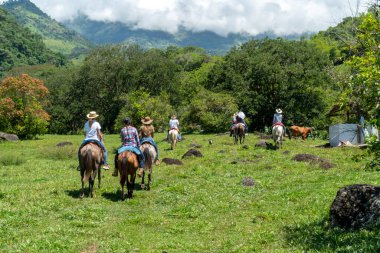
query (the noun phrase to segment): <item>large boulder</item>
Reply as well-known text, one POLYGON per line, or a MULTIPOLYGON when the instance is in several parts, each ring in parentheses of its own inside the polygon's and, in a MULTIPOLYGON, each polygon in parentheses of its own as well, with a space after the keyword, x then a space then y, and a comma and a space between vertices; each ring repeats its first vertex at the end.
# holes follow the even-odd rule
POLYGON ((192 156, 199 157, 203 157, 203 155, 199 150, 195 149, 191 149, 187 151, 182 157, 182 159, 186 157, 194 157, 192 156))
POLYGON ((340 227, 349 229, 370 228, 380 227, 380 187, 362 184, 353 185, 347 186, 339 190, 330 208, 330 213, 331 225, 334 227, 340 227))
POLYGON ((1 140, 6 141, 19 141, 19 139, 17 135, 13 134, 3 133, 5 132, 0 132, 0 142, 1 140))

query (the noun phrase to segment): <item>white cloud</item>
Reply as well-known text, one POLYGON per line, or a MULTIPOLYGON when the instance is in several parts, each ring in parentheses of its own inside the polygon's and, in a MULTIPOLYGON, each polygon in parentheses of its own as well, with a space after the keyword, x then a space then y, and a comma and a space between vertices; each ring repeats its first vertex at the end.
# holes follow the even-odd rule
POLYGON ((175 33, 180 25, 194 31, 210 30, 222 35, 238 32, 246 32, 253 35, 270 30, 278 34, 298 33, 323 30, 338 23, 345 17, 354 15, 358 5, 360 12, 364 11, 366 0, 250 0, 132 0, 30 0, 43 11, 56 20, 61 21, 74 18, 80 12, 88 15, 90 19, 106 21, 118 21, 128 24, 132 24, 137 28, 160 30, 166 31, 175 33))

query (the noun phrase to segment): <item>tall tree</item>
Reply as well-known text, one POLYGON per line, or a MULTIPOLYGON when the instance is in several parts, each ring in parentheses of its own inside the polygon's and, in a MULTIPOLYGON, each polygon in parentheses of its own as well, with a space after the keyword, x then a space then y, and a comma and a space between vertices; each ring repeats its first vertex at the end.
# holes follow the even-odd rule
POLYGON ((23 74, 17 77, 8 77, 3 80, 0 86, 0 130, 16 134, 21 138, 32 138, 39 134, 43 134, 46 133, 48 124, 49 116, 43 107, 46 103, 46 97, 48 93, 48 89, 44 85, 42 81, 25 74, 23 74))
POLYGON ((264 40, 254 40, 232 50, 210 73, 207 87, 216 91, 228 91, 235 97, 240 108, 246 112, 249 116, 253 115, 252 120, 254 128, 262 128, 271 124, 272 116, 275 108, 281 107, 286 115, 289 124, 314 125, 325 125, 323 117, 327 109, 324 96, 327 96, 331 81, 325 70, 329 63, 328 56, 306 41, 289 41, 281 39, 266 39, 264 40))

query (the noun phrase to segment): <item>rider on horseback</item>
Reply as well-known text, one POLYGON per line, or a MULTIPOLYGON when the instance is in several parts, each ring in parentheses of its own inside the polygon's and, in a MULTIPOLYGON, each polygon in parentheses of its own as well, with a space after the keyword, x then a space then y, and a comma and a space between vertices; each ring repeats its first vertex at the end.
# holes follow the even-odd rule
MULTIPOLYGON (((147 142, 154 146, 156 150, 157 155, 155 159, 157 165, 158 163, 159 165, 158 154, 158 148, 153 138, 154 136, 154 128, 152 124, 153 121, 154 120, 149 117, 146 117, 140 121, 144 124, 140 127, 139 133, 140 143, 142 144, 147 142)), ((143 174, 142 173, 142 171, 140 172, 139 170, 139 175, 143 174)))
MULTIPOLYGON (((102 133, 100 124, 94 119, 99 116, 95 111, 91 111, 87 116, 88 120, 84 125, 85 137, 78 151, 78 160, 81 148, 85 145, 90 142, 93 142, 97 144, 103 151, 103 169, 108 170, 109 170, 109 166, 107 163, 107 151, 104 145, 104 138, 102 133)), ((80 167, 78 166, 77 170, 80 170, 80 167)))
POLYGON ((241 109, 237 114, 236 119, 237 123, 241 123, 244 124, 245 129, 245 133, 249 132, 248 131, 248 127, 245 121, 245 117, 246 117, 244 113, 244 111, 243 113, 241 109))
POLYGON ((118 154, 119 154, 125 151, 131 151, 137 155, 138 156, 139 164, 139 171, 140 169, 141 171, 144 166, 144 161, 145 159, 143 153, 139 150, 140 144, 138 133, 135 127, 132 126, 132 122, 130 118, 128 116, 124 121, 124 125, 125 125, 121 130, 121 137, 122 145, 118 150, 117 154, 115 156, 115 168, 114 172, 111 176, 118 176, 118 170, 117 166, 118 158, 118 154))
POLYGON ((273 116, 272 127, 276 125, 280 125, 284 127, 286 126, 282 123, 283 118, 282 111, 280 108, 278 108, 275 110, 276 112, 273 116))
POLYGON ((182 139, 182 137, 179 130, 179 122, 177 118, 176 119, 176 115, 172 115, 170 120, 169 121, 169 129, 168 134, 169 132, 169 131, 174 129, 178 131, 178 141, 181 141, 182 139))

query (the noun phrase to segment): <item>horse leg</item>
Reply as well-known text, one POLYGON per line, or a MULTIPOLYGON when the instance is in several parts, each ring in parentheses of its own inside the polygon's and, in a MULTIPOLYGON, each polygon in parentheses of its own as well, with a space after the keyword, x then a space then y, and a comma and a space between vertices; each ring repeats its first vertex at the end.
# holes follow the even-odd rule
POLYGON ((90 179, 92 178, 90 176, 89 183, 89 190, 91 198, 94 197, 93 187, 94 185, 94 180, 90 179))
POLYGON ((82 187, 80 193, 80 198, 83 198, 84 196, 84 187, 83 176, 82 178, 82 187))
POLYGON ((148 175, 148 183, 147 190, 149 191, 150 190, 151 176, 151 171, 148 175))
POLYGON ((120 184, 122 188, 121 198, 124 202, 125 198, 125 188, 124 190, 126 181, 125 178, 125 170, 124 172, 122 166, 123 166, 122 164, 119 173, 120 171, 120 184))
POLYGON ((101 186, 101 169, 99 166, 98 171, 98 187, 100 190, 101 186))
POLYGON ((144 169, 142 177, 142 181, 140 187, 141 185, 141 189, 145 189, 145 181, 144 183, 145 175, 145 169, 144 169))
POLYGON ((122 193, 121 197, 124 202, 125 199, 125 195, 124 188, 124 184, 122 184, 122 193))
POLYGON ((132 197, 132 196, 134 188, 136 176, 136 173, 135 173, 131 175, 131 199, 132 197))
POLYGON ((128 192, 127 194, 127 198, 132 199, 133 191, 132 184, 128 179, 127 182, 127 188, 128 192))

